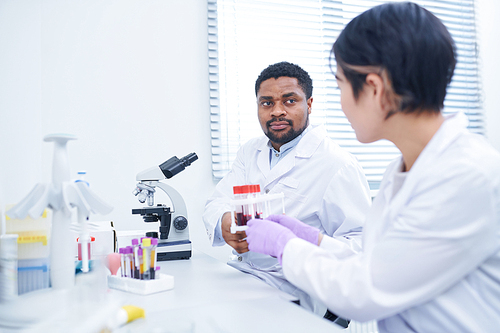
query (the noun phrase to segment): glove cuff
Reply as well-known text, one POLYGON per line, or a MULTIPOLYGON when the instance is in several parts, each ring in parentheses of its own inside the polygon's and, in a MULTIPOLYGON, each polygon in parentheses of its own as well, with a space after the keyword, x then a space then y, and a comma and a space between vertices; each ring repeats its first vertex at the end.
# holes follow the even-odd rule
POLYGON ((282 258, 284 250, 284 248, 289 241, 294 238, 298 238, 293 232, 288 229, 284 229, 279 235, 276 240, 277 244, 279 244, 278 246, 278 250, 277 257, 279 264, 282 265, 282 258))

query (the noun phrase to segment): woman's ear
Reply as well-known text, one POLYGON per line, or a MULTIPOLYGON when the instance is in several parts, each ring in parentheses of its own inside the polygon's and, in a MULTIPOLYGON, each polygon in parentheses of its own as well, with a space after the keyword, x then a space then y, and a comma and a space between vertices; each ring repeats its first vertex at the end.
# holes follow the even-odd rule
POLYGON ((380 109, 384 114, 395 111, 396 102, 393 97, 392 88, 390 85, 391 84, 386 75, 384 70, 381 75, 375 73, 371 73, 367 75, 366 79, 366 83, 368 87, 370 87, 371 94, 375 102, 380 109))

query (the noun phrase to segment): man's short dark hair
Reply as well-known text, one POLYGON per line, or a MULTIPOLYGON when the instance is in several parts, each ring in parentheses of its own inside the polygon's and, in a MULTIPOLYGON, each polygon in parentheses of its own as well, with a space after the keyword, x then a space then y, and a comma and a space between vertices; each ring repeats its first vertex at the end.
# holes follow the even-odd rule
POLYGON ((277 79, 280 77, 287 77, 296 78, 300 87, 301 87, 308 100, 312 95, 312 80, 307 72, 297 65, 287 62, 281 62, 269 66, 261 72, 255 83, 255 94, 257 95, 260 88, 262 82, 267 80, 271 78, 277 79))
POLYGON ((413 3, 406 2, 379 5, 361 14, 348 23, 334 44, 332 49, 337 65, 341 67, 347 80, 352 84, 354 96, 356 100, 366 81, 367 74, 362 74, 355 71, 349 66, 377 66, 386 71, 395 94, 400 97, 399 110, 409 113, 414 111, 427 110, 439 112, 443 107, 447 87, 451 81, 456 63, 456 50, 454 41, 446 28, 438 18, 425 9, 413 3))

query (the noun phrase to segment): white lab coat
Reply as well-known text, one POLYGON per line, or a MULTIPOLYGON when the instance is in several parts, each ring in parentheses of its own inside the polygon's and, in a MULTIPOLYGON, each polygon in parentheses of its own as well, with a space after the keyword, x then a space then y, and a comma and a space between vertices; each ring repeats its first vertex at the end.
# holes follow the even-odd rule
MULTIPOLYGON (((232 208, 227 204, 233 196, 233 185, 259 184, 262 192, 277 193, 283 192, 285 196, 285 211, 287 215, 295 217, 304 222, 320 229, 322 233, 337 237, 350 252, 360 250, 362 225, 370 205, 368 184, 360 165, 354 157, 328 138, 324 126, 314 126, 302 137, 296 147, 285 156, 270 170, 268 138, 264 136, 251 140, 241 147, 231 170, 218 184, 212 196, 207 202, 203 218, 209 238, 214 246, 225 245, 225 240, 213 236, 219 217, 232 208)), ((282 269, 276 258, 252 252, 248 252, 240 255, 234 251, 235 257, 227 263, 238 269, 255 275, 272 285, 301 299, 301 304, 315 312, 324 314, 326 308, 321 309, 314 306, 308 296, 287 281, 283 276, 282 269)), ((275 214, 281 214, 281 204, 271 206, 275 214)))
POLYGON ((328 251, 336 247, 335 241, 325 236, 319 248, 299 239, 293 239, 285 246, 283 260, 285 277, 300 288, 323 301, 331 311, 341 316, 359 321, 378 320, 379 332, 500 332, 500 154, 489 145, 483 137, 469 133, 466 129, 466 117, 461 113, 447 119, 422 152, 409 172, 400 190, 393 196, 393 176, 402 166, 402 160, 395 161, 387 169, 378 194, 367 217, 363 234, 363 253, 342 259, 337 258, 328 251))

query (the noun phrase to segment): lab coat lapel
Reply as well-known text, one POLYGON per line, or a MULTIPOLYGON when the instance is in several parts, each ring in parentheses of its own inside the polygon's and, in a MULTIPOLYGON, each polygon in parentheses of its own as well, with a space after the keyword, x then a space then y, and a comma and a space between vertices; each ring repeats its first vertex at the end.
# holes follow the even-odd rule
POLYGON ((264 176, 265 180, 269 176, 270 170, 269 152, 269 148, 265 142, 259 149, 259 151, 257 157, 257 164, 259 169, 264 176))
MULTIPOLYGON (((326 135, 326 129, 322 126, 311 126, 311 129, 302 137, 296 147, 270 170, 269 169, 269 152, 266 148, 267 164, 268 174, 264 173, 266 175, 266 181, 264 186, 267 186, 285 174, 291 171, 296 166, 296 159, 305 158, 310 158, 317 149, 326 135)), ((259 155, 259 167, 262 171, 264 165, 260 167, 261 159, 259 155)))
MULTIPOLYGON (((445 149, 464 131, 467 124, 467 119, 464 114, 459 113, 448 117, 421 153, 408 173, 406 178, 401 188, 395 197, 391 201, 388 214, 390 220, 394 220, 402 207, 411 197, 414 189, 423 175, 427 173, 430 161, 436 161, 445 149)), ((386 194, 386 198, 392 198, 392 185, 390 185, 386 194)))
POLYGON ((401 157, 395 160, 388 166, 383 178, 381 186, 373 202, 369 213, 370 217, 368 220, 375 222, 364 226, 365 231, 363 234, 363 248, 367 251, 371 250, 373 247, 382 236, 390 225, 391 221, 388 217, 391 211, 394 211, 394 207, 396 206, 392 200, 393 192, 392 194, 394 172, 401 167, 402 159, 401 157))
POLYGON ((402 157, 400 157, 389 165, 384 175, 380 190, 375 199, 369 214, 372 216, 369 220, 376 222, 365 226, 365 231, 363 237, 363 247, 365 251, 369 251, 384 234, 387 229, 394 223, 402 209, 406 204, 412 198, 415 188, 422 179, 422 175, 426 175, 430 163, 435 160, 464 129, 466 122, 465 116, 459 114, 448 118, 424 149, 409 172, 402 186, 395 196, 393 196, 393 181, 395 172, 401 170, 402 164, 402 157))
MULTIPOLYGON (((283 175, 290 171, 295 165, 295 155, 293 151, 288 154, 271 169, 268 174, 264 187, 268 186, 270 184, 283 175)), ((269 161, 268 164, 269 166, 269 161)))

